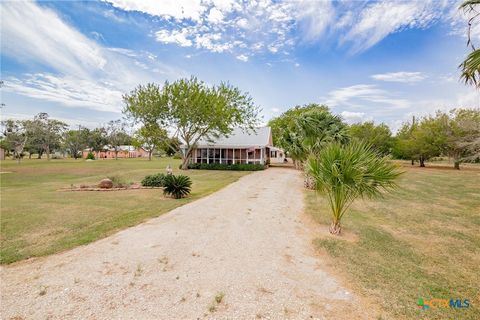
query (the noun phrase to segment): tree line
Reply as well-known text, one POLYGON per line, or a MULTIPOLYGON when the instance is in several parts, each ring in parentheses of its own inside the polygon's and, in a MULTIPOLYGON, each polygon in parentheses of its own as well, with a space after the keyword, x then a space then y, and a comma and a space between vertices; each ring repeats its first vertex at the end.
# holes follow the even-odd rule
POLYGON ((66 123, 51 118, 45 113, 40 113, 31 120, 16 120, 10 119, 1 122, 3 129, 0 146, 19 161, 27 151, 30 156, 36 153, 40 159, 44 153, 49 160, 52 151, 66 151, 75 159, 82 156, 82 151, 86 148, 97 154, 107 146, 114 149, 116 157, 121 145, 131 144, 148 150, 150 160, 154 150, 163 150, 168 156, 178 152, 182 159, 182 169, 187 168, 189 158, 197 142, 201 139, 211 140, 220 136, 230 134, 236 126, 247 131, 254 131, 258 124, 258 108, 249 95, 226 83, 210 86, 194 77, 187 79, 181 79, 171 83, 166 81, 162 86, 154 83, 140 85, 122 98, 125 104, 123 111, 124 120, 112 120, 107 125, 90 130, 84 126, 69 131, 66 123), (126 132, 128 127, 140 127, 131 135, 126 132), (180 153, 180 140, 183 146, 180 153))
POLYGON ((158 149, 167 155, 171 156, 178 152, 178 147, 180 143, 176 138, 168 136, 166 130, 156 132, 154 137, 142 127, 131 134, 129 132, 130 124, 121 119, 109 121, 106 125, 91 129, 80 126, 71 130, 66 123, 49 117, 48 113, 39 113, 30 120, 20 120, 8 119, 2 122, 2 135, 0 139, 0 146, 6 153, 19 162, 26 154, 30 158, 35 154, 39 160, 44 154, 49 161, 53 152, 68 154, 75 159, 82 158, 84 150, 88 148, 97 159, 99 152, 103 151, 106 146, 113 150, 117 159, 121 145, 131 145, 144 148, 149 154, 149 159, 151 159, 153 151, 158 149))
POLYGON ((297 167, 301 167, 310 155, 318 153, 327 145, 333 142, 346 143, 352 140, 357 140, 365 142, 381 156, 389 156, 395 159, 406 159, 419 162, 420 166, 424 167, 426 161, 434 157, 448 157, 453 159, 455 168, 460 170, 460 163, 467 162, 480 161, 480 109, 454 109, 448 112, 438 111, 436 114, 414 119, 404 124, 394 137, 388 126, 382 123, 377 125, 372 121, 348 125, 342 121, 341 117, 335 115, 330 112, 327 106, 315 104, 310 104, 302 106, 297 106, 288 110, 279 116, 269 121, 269 125, 272 129, 275 144, 283 148, 293 160, 297 167))

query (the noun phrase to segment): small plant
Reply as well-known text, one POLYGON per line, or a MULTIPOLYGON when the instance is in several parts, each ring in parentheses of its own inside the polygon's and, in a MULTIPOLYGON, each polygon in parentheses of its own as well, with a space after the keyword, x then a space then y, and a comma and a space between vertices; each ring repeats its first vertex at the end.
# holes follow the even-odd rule
POLYGON ((165 177, 164 190, 164 195, 171 195, 173 198, 178 199, 182 198, 186 196, 190 193, 192 183, 190 177, 183 175, 169 175, 165 177))
POLYGON ((126 181, 122 178, 118 176, 110 176, 106 178, 110 179, 112 181, 114 189, 115 188, 123 188, 128 187, 130 183, 126 181))
POLYGON ((217 304, 220 304, 222 301, 225 295, 223 292, 219 292, 215 297, 215 300, 217 304))
POLYGON ((164 187, 165 179, 165 174, 159 173, 157 174, 149 175, 145 176, 143 180, 141 182, 142 186, 149 187, 164 187))
POLYGON ((345 146, 336 143, 328 145, 320 152, 316 155, 312 155, 307 162, 307 174, 314 179, 316 189, 327 196, 332 215, 332 222, 330 228, 330 233, 337 235, 341 233, 341 219, 354 200, 358 198, 365 198, 370 199, 382 196, 384 192, 390 191, 398 186, 394 181, 401 174, 394 165, 385 158, 381 157, 368 145, 364 143, 355 141, 345 146))
POLYGON ((95 155, 91 152, 90 151, 87 155, 86 159, 89 160, 87 159, 91 160, 95 160, 95 155))

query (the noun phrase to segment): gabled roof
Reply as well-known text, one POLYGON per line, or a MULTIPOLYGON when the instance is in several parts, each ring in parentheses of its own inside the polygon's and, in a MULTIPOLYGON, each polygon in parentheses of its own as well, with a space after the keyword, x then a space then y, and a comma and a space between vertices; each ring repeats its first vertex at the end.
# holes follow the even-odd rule
POLYGON ((254 130, 256 132, 250 131, 243 132, 241 128, 237 128, 227 137, 223 136, 217 139, 212 139, 215 141, 208 141, 205 139, 201 139, 197 144, 197 148, 216 147, 259 147, 272 146, 272 142, 271 127, 262 127, 254 130))

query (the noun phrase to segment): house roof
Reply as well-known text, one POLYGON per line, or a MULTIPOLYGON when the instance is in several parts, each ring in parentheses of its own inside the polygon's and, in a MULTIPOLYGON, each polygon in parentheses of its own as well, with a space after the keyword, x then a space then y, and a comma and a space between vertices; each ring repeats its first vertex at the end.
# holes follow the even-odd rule
POLYGON ((232 133, 228 137, 224 136, 219 137, 218 139, 214 139, 214 141, 209 141, 205 139, 201 139, 197 144, 197 148, 214 147, 229 147, 227 148, 236 147, 259 147, 272 146, 271 127, 261 127, 256 129, 255 128, 255 132, 251 131, 245 132, 239 128, 234 129, 232 133))

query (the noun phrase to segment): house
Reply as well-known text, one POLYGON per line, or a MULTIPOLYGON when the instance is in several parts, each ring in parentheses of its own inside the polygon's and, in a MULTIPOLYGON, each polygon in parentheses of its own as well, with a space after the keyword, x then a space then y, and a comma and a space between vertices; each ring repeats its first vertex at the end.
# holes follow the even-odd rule
MULTIPOLYGON (((233 164, 266 164, 270 163, 272 149, 278 151, 279 149, 273 147, 272 140, 271 127, 260 127, 254 131, 246 132, 240 129, 236 129, 228 136, 223 136, 213 141, 209 141, 205 139, 199 141, 193 150, 190 159, 190 163, 210 163, 233 164)), ((185 146, 181 146, 183 152, 185 152, 185 146)))
POLYGON ((281 149, 276 147, 271 147, 270 150, 270 163, 275 164, 283 163, 286 162, 285 152, 281 149))
MULTIPOLYGON (((131 145, 121 145, 118 149, 117 158, 133 158, 148 157, 148 152, 142 148, 138 148, 131 145)), ((115 148, 108 146, 104 146, 103 150, 99 152, 93 152, 96 158, 103 159, 110 159, 115 158, 115 148)), ((92 149, 88 148, 82 151, 82 157, 85 159, 92 149)))

